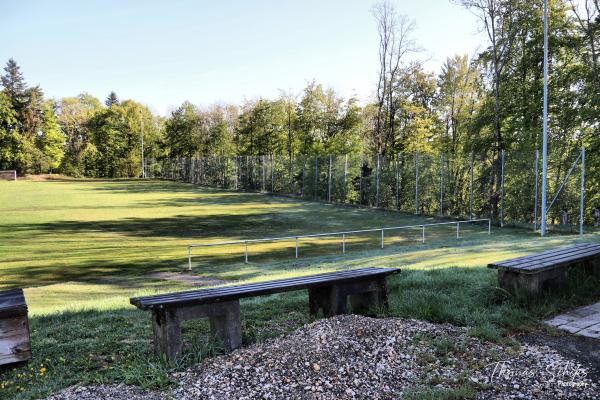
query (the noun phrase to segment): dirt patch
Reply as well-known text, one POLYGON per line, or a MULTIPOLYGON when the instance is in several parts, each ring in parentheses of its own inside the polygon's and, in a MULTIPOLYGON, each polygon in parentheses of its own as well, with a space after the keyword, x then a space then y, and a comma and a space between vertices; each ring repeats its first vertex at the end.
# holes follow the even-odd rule
POLYGON ((199 287, 206 286, 215 286, 223 284, 230 282, 210 277, 193 275, 183 273, 171 272, 161 272, 159 273, 155 273, 151 275, 151 278, 156 279, 166 280, 180 282, 199 287))

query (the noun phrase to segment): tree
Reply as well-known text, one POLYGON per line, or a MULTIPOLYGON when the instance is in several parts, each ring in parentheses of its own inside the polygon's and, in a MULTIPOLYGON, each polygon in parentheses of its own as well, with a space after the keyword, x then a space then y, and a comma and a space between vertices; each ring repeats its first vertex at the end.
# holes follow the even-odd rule
POLYGON ((0 77, 4 92, 11 102, 13 110, 16 112, 17 116, 21 116, 27 103, 27 93, 26 95, 27 86, 20 68, 14 59, 10 58, 4 68, 5 74, 0 77))
POLYGON ((43 170, 47 169, 51 171, 57 169, 61 162, 64 156, 65 137, 57 120, 52 102, 46 102, 43 118, 42 128, 37 139, 37 146, 46 157, 48 163, 43 170))
POLYGON ((394 97, 396 93, 397 86, 400 82, 399 78, 407 56, 418 50, 412 35, 416 24, 404 15, 398 15, 390 1, 386 0, 374 6, 373 13, 376 20, 379 36, 379 75, 376 93, 377 111, 375 123, 376 149, 377 154, 385 154, 389 149, 394 147, 395 127, 395 121, 397 109, 397 103, 394 97))
POLYGON ((17 129, 17 124, 16 113, 12 106, 10 99, 5 93, 0 92, 0 169, 15 169, 16 160, 21 152, 19 136, 17 129))
POLYGON ((115 92, 113 91, 111 91, 105 101, 105 105, 108 107, 110 107, 114 105, 118 105, 121 103, 120 102, 115 92))
POLYGON ((62 98, 58 104, 58 112, 57 119, 62 131, 66 137, 65 150, 65 156, 62 163, 61 170, 64 174, 75 176, 82 176, 86 174, 86 165, 84 159, 84 154, 89 154, 88 146, 92 145, 90 141, 89 121, 94 115, 102 109, 102 104, 98 99, 88 94, 84 93, 76 97, 62 98))

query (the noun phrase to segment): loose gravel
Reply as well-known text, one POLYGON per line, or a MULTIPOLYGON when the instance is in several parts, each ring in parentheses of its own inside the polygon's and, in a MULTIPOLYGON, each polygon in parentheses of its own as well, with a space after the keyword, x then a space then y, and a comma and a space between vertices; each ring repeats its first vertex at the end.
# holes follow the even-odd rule
POLYGON ((465 329, 446 324, 441 325, 415 320, 391 318, 375 319, 351 314, 317 321, 301 328, 292 334, 253 345, 226 355, 210 359, 189 370, 172 375, 179 385, 169 392, 144 392, 122 385, 70 388, 48 399, 84 399, 129 400, 162 398, 185 399, 385 399, 432 397, 437 398, 522 399, 600 399, 600 386, 590 378, 586 368, 545 346, 529 344, 495 344, 470 337, 465 329))

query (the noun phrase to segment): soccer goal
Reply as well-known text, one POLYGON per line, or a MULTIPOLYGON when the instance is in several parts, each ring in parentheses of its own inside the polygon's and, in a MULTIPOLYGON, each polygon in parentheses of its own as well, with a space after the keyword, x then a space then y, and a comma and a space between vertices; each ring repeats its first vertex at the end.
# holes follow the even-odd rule
POLYGON ((0 170, 0 180, 15 181, 17 180, 17 177, 16 170, 0 170))

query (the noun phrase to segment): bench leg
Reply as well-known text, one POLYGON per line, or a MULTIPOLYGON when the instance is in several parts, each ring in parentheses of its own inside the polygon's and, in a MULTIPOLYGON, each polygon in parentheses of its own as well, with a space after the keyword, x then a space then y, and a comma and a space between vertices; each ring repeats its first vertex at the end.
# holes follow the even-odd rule
POLYGON ((172 311, 161 309, 152 312, 152 321, 154 336, 154 349, 156 354, 160 355, 164 354, 168 359, 173 360, 181 352, 182 348, 181 330, 180 321, 172 311))
POLYGON ((219 303, 217 307, 219 307, 219 314, 209 316, 209 320, 211 335, 211 337, 221 341, 226 350, 232 350, 241 347, 242 343, 240 308, 239 300, 237 300, 224 303, 219 303))
POLYGON ((388 308, 389 307, 387 295, 387 287, 385 278, 373 281, 368 284, 369 291, 352 294, 350 296, 350 301, 352 306, 353 312, 364 314, 372 313, 378 307, 388 308))
POLYGON ((321 308, 325 317, 347 313, 347 306, 349 297, 354 311, 359 312, 366 312, 380 306, 383 307, 388 307, 387 294, 387 290, 385 278, 381 279, 367 281, 333 285, 325 287, 315 288, 309 289, 309 307, 311 315, 317 315, 321 308))

